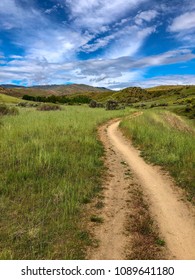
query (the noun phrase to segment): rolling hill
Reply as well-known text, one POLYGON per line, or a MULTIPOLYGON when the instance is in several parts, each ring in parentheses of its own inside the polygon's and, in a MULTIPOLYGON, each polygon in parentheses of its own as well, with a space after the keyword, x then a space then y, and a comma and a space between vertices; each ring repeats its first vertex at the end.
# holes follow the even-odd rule
POLYGON ((42 96, 48 96, 52 95, 59 96, 75 94, 97 93, 108 92, 112 91, 108 89, 104 88, 102 88, 94 87, 82 84, 73 84, 71 85, 45 85, 41 86, 25 87, 13 87, 10 85, 5 85, 5 87, 0 86, 2 87, 0 88, 4 88, 4 90, 8 90, 7 94, 16 97, 22 97, 23 95, 42 96))

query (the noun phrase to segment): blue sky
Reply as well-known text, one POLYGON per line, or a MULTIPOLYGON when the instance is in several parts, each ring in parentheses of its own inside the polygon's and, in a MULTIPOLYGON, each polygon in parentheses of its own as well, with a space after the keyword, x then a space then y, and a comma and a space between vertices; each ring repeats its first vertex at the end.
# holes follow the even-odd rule
POLYGON ((77 83, 114 89, 118 89, 130 86, 148 87, 163 84, 195 84, 195 0, 189 0, 91 0, 0 0, 0 84, 11 83, 29 86, 39 84, 56 84, 77 83))

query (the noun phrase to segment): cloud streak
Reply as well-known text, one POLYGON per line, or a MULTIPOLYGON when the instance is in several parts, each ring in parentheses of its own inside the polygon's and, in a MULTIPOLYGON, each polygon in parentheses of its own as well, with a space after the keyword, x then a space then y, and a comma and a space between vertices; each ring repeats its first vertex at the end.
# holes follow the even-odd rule
POLYGON ((179 32, 187 30, 194 28, 195 28, 195 11, 191 12, 188 12, 181 15, 175 18, 172 23, 170 27, 169 28, 170 31, 175 32, 179 32))
POLYGON ((116 22, 125 16, 127 13, 145 2, 148 2, 148 0, 125 0, 127 1, 119 0, 106 0, 108 1, 100 0, 89 0, 91 1, 83 0, 74 1, 70 0, 66 0, 66 3, 70 10, 71 14, 72 20, 77 27, 87 28, 92 31, 99 32, 99 28, 103 25, 107 25, 116 22))

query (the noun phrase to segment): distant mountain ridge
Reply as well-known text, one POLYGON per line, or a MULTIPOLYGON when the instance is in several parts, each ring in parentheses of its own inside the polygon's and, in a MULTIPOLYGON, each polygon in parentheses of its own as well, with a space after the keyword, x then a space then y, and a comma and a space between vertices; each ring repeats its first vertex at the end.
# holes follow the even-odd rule
POLYGON ((111 90, 104 87, 95 87, 84 84, 74 84, 60 85, 52 84, 50 85, 38 85, 30 87, 26 87, 29 88, 33 88, 48 89, 52 89, 67 88, 67 89, 72 88, 79 90, 84 89, 90 91, 111 91, 111 90))
POLYGON ((7 84, 5 85, 0 85, 1 88, 7 89, 13 91, 9 93, 9 94, 16 97, 22 97, 23 95, 44 96, 54 95, 59 96, 63 95, 78 94, 99 93, 108 92, 112 92, 111 90, 106 88, 100 87, 95 87, 83 84, 79 84, 59 85, 40 85, 29 87, 23 87, 15 85, 11 85, 7 84))
POLYGON ((111 91, 111 90, 104 87, 94 87, 89 85, 83 84, 65 84, 57 85, 59 84, 43 85, 25 86, 10 84, 0 84, 0 87, 7 88, 22 88, 26 89, 30 88, 30 89, 34 88, 45 89, 58 89, 65 88, 70 89, 84 90, 84 89, 88 91, 111 91))
POLYGON ((7 89, 11 88, 9 89, 14 88, 24 88, 26 87, 12 84, 0 84, 0 87, 5 88, 9 88, 7 89))

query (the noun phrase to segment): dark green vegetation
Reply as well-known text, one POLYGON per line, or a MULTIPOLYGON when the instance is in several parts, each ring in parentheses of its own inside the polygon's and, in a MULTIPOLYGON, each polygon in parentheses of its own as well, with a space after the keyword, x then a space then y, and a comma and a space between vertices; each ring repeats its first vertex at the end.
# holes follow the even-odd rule
POLYGON ((88 104, 91 100, 88 96, 80 95, 73 97, 62 96, 58 96, 52 95, 47 97, 45 96, 34 96, 24 95, 22 99, 30 101, 40 102, 53 103, 70 104, 68 105, 77 104, 88 104))
MULTIPOLYGON (((99 124, 111 118, 122 116, 129 113, 126 111, 105 111, 105 109, 91 109, 86 106, 62 106, 64 110, 58 111, 42 112, 32 108, 20 108, 20 114, 16 116, 5 116, 1 118, 2 123, 0 127, 0 201, 0 259, 81 259, 85 257, 85 245, 89 245, 88 233, 82 234, 84 230, 80 228, 80 221, 83 207, 101 188, 101 174, 103 170, 103 164, 101 160, 103 153, 103 148, 97 139, 96 129, 99 124)), ((102 222, 99 218, 94 222, 102 222)))
POLYGON ((98 216, 91 216, 90 221, 91 219, 91 222, 99 223, 103 223, 103 218, 98 216))
POLYGON ((121 124, 121 128, 125 134, 132 139, 133 143, 137 145, 142 152, 142 155, 148 160, 152 162, 165 167, 176 180, 178 184, 188 191, 188 199, 195 202, 195 172, 194 174, 195 166, 195 132, 193 124, 170 112, 166 111, 152 110, 143 111, 143 115, 130 120, 126 119, 121 124))

